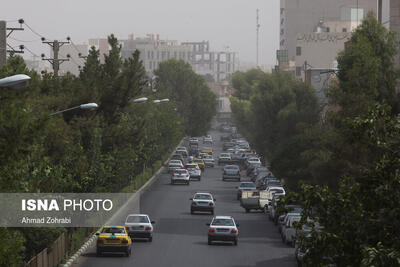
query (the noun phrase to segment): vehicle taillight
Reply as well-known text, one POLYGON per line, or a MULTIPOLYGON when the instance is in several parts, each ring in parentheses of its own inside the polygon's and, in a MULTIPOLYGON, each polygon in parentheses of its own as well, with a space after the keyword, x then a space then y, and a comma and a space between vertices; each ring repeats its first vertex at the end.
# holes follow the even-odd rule
POLYGON ((237 230, 236 229, 232 229, 231 233, 232 232, 233 233, 237 233, 237 230))
POLYGON ((192 202, 192 206, 196 206, 197 205, 196 202, 192 202))
POLYGON ((209 232, 214 232, 215 230, 211 228, 210 227, 209 232))
POLYGON ((103 244, 104 242, 104 240, 102 239, 97 239, 97 244, 103 244))
POLYGON ((144 229, 148 231, 152 229, 150 228, 152 227, 148 226, 144 229))
POLYGON ((128 240, 126 239, 122 239, 122 243, 127 244, 128 242, 128 240))

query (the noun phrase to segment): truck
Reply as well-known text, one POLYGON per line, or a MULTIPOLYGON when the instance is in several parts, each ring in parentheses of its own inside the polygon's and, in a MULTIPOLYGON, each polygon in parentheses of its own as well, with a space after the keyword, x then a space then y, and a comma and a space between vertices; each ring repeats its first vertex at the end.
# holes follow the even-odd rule
POLYGON ((250 212, 252 210, 262 210, 264 211, 266 205, 268 211, 269 196, 269 192, 257 190, 247 190, 242 192, 242 194, 240 202, 241 207, 245 208, 246 213, 250 212))

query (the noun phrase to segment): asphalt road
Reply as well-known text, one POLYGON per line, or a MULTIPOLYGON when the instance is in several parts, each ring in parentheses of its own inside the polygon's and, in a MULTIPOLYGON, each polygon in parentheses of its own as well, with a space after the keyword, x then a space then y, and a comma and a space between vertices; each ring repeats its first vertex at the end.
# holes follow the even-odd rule
MULTIPOLYGON (((79 258, 73 266, 86 267, 126 266, 155 267, 164 266, 219 267, 228 266, 232 267, 267 266, 296 266, 294 255, 294 249, 283 244, 276 227, 265 214, 258 212, 246 213, 236 199, 236 187, 239 182, 227 181, 222 181, 222 167, 217 166, 213 168, 207 168, 203 174, 201 181, 191 181, 190 185, 170 185, 170 175, 162 173, 155 183, 145 192, 141 196, 140 205, 141 213, 149 214, 150 218, 156 221, 153 242, 139 241, 134 241, 130 258, 117 254, 110 254, 100 257, 96 257, 95 248, 91 248, 79 258), (215 215, 232 215, 240 225, 238 246, 234 246, 230 243, 207 245, 207 223, 211 221, 212 215, 206 214, 190 214, 190 199, 195 192, 201 190, 212 192, 216 200, 215 215)), ((214 158, 221 152, 220 133, 216 131, 211 131, 214 141, 214 158)), ((245 172, 242 176, 246 179, 245 172)))

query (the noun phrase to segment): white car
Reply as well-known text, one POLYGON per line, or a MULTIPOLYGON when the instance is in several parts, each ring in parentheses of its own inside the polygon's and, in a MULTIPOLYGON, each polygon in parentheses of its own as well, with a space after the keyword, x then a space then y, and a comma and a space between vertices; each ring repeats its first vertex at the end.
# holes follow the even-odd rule
POLYGON ((210 245, 215 241, 229 241, 234 243, 234 245, 237 245, 238 241, 238 233, 239 235, 238 227, 239 225, 235 223, 233 217, 229 216, 217 216, 212 219, 211 223, 208 223, 207 226, 209 226, 208 235, 208 245, 210 245))
POLYGON ((189 172, 185 169, 177 169, 173 171, 171 178, 171 184, 179 183, 184 183, 188 185, 189 185, 190 181, 190 177, 189 172))
POLYGON ((207 136, 203 138, 203 143, 206 144, 211 144, 212 146, 213 142, 212 137, 209 135, 207 135, 207 136))
POLYGON ((203 158, 202 156, 204 162, 207 167, 214 167, 215 163, 215 161, 212 155, 206 154, 207 155, 203 155, 203 158))
POLYGON ((168 165, 168 172, 171 172, 177 169, 182 169, 184 167, 182 161, 180 160, 170 160, 169 164, 168 165))
POLYGON ((201 193, 199 192, 194 194, 193 198, 189 199, 192 201, 191 204, 191 214, 192 214, 196 211, 207 212, 211 212, 209 213, 214 214, 214 210, 215 204, 216 199, 213 197, 211 193, 201 193))
POLYGON ((200 181, 201 179, 201 170, 197 163, 190 163, 185 165, 185 168, 188 172, 190 176, 190 178, 194 178, 200 181))
POLYGON ((281 233, 283 242, 291 245, 294 246, 294 242, 296 234, 296 228, 294 227, 294 223, 297 222, 299 222, 301 220, 301 216, 297 215, 292 215, 294 216, 287 216, 282 227, 281 233))
POLYGON ((151 242, 153 237, 153 224, 155 224, 155 222, 150 220, 149 216, 145 214, 131 214, 129 215, 128 215, 125 222, 125 226, 129 236, 133 239, 136 238, 147 238, 149 242, 151 242))

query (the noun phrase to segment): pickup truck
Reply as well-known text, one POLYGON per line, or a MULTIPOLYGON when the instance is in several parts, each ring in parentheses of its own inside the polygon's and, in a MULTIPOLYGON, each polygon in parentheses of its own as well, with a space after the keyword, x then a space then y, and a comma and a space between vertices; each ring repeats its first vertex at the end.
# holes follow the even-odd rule
POLYGON ((245 208, 246 213, 250 212, 252 210, 264 210, 265 205, 268 205, 269 201, 269 193, 265 191, 255 190, 251 190, 247 191, 243 191, 242 194, 240 202, 241 207, 245 208))

